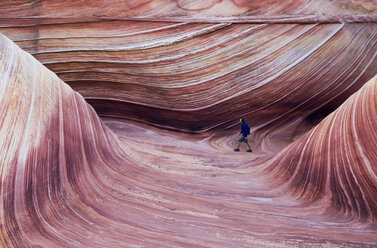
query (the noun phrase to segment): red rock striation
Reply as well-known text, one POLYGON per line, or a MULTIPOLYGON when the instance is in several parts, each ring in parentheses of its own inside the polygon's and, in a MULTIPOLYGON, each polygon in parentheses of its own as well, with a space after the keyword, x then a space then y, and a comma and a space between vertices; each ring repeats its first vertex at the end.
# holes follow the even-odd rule
POLYGON ((311 202, 321 200, 325 206, 331 210, 331 214, 347 218, 351 221, 359 221, 377 223, 377 201, 376 197, 377 191, 377 145, 377 133, 375 129, 377 122, 377 75, 363 87, 363 88, 353 95, 333 113, 327 117, 317 126, 294 143, 286 148, 265 164, 266 168, 265 172, 281 189, 285 189, 296 198, 311 202))
POLYGON ((375 247, 377 243, 376 233, 377 203, 376 97, 377 71, 377 7, 375 1, 344 0, 328 1, 254 1, 232 0, 197 1, 189 0, 115 1, 58 1, 6 0, 0 2, 0 33, 0 37, 0 247, 375 247), (233 153, 238 127, 237 121, 242 116, 251 122, 253 154, 233 153))
POLYGON ((377 73, 376 4, 372 1, 284 1, 223 1, 99 1, 77 1, 73 4, 69 1, 20 1, 17 6, 7 1, 2 1, 0 31, 36 58, 82 95, 96 110, 98 115, 140 121, 164 128, 188 132, 220 131, 229 128, 234 132, 235 120, 242 116, 253 121, 254 139, 274 151, 302 135, 335 109, 368 80, 377 73), (284 144, 278 148, 270 147, 272 143, 284 140, 284 144))
POLYGON ((107 119, 107 124, 116 134, 105 125, 82 97, 36 60, 2 35, 0 42, 0 101, 1 105, 0 144, 1 183, 0 194, 0 243, 2 247, 233 247, 373 247, 376 243, 376 145, 377 134, 373 128, 376 124, 377 78, 373 79, 310 132, 271 158, 262 153, 234 155, 226 145, 235 137, 211 138, 184 135, 107 119))
POLYGON ((294 15, 298 16, 311 15, 346 15, 353 16, 363 15, 372 17, 377 11, 375 1, 371 0, 336 0, 330 1, 320 0, 316 1, 304 0, 287 0, 283 2, 278 0, 211 0, 207 1, 185 0, 151 0, 123 1, 111 0, 105 1, 95 0, 91 1, 77 0, 50 1, 44 0, 37 1, 33 0, 3 0, 0 5, 0 14, 3 18, 36 17, 61 18, 84 17, 123 18, 131 17, 144 18, 153 18, 200 17, 215 17, 246 16, 251 17, 265 15, 283 15, 290 16, 294 15))
POLYGON ((304 25, 290 24, 199 24, 123 21, 89 22, 57 25, 41 25, 30 27, 7 27, 0 30, 10 37, 86 98, 101 116, 116 117, 137 120, 163 127, 189 132, 218 131, 234 126, 234 120, 241 116, 253 120, 254 138, 261 141, 266 137, 284 137, 288 141, 293 137, 302 135, 338 106, 377 72, 377 53, 376 24, 308 24, 304 25))

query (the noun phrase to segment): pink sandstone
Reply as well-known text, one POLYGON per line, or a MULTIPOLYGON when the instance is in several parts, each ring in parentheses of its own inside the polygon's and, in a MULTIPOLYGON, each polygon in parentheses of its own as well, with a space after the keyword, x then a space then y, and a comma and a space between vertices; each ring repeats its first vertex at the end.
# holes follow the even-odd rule
POLYGON ((0 247, 376 247, 377 213, 377 134, 375 130, 377 105, 377 59, 377 7, 374 1, 343 0, 331 1, 220 1, 73 1, 4 1, 0 5, 0 247), (252 124, 251 144, 255 153, 233 153, 241 115, 252 124))

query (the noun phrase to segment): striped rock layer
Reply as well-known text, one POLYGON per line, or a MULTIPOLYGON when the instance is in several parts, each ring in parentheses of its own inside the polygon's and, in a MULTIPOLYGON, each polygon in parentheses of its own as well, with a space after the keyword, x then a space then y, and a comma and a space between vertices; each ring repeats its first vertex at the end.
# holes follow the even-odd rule
POLYGON ((285 16, 285 17, 294 15, 307 18, 308 15, 336 15, 367 16, 372 17, 377 11, 376 3, 372 0, 336 0, 330 1, 320 0, 316 1, 304 0, 287 0, 283 2, 276 0, 211 0, 207 1, 185 0, 139 0, 123 1, 111 0, 105 1, 95 0, 91 1, 79 0, 71 1, 73 0, 52 1, 44 0, 2 0, 0 7, 0 15, 5 18, 36 17, 66 18, 79 17, 138 18, 175 18, 179 17, 202 18, 231 17, 235 16, 240 17, 249 17, 253 18, 264 15, 285 16))
POLYGON ((233 155, 230 145, 235 137, 200 137, 166 131, 111 119, 105 122, 115 131, 110 130, 81 96, 40 63, 8 39, 1 35, 0 49, 0 162, 1 166, 0 203, 0 246, 5 247, 303 247, 372 247, 377 244, 376 231, 377 154, 376 147, 377 77, 374 78, 311 131, 272 157, 263 153, 233 155))
POLYGON ((89 102, 100 116, 137 121, 164 128, 193 133, 228 133, 236 131, 237 120, 242 116, 252 122, 253 138, 261 149, 277 151, 309 130, 335 109, 377 73, 377 7, 374 1, 281 1, 153 1, 89 1, 62 1, 58 2, 21 0, 16 5, 10 1, 2 1, 0 31, 54 72, 89 102))
POLYGON ((311 1, 307 0, 277 1, 212 0, 90 1, 5 0, 0 2, 0 210, 0 247, 376 247, 377 189, 376 111, 377 63, 377 7, 375 1, 363 0, 311 1), (250 154, 233 152, 238 137, 240 116, 251 124, 252 133, 249 139, 254 151, 250 154))

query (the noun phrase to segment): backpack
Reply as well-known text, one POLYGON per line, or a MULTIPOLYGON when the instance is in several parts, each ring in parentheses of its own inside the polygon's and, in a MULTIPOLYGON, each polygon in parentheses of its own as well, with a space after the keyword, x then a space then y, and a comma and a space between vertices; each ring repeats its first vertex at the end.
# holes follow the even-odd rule
POLYGON ((247 129, 247 133, 249 136, 250 132, 250 126, 247 124, 246 123, 247 129))

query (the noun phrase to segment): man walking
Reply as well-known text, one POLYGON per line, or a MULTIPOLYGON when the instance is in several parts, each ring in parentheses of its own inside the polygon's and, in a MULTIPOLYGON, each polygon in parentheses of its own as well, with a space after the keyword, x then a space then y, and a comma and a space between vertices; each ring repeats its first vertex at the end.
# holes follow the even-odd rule
POLYGON ((240 134, 241 134, 240 138, 238 140, 238 145, 236 149, 234 149, 234 151, 239 152, 240 150, 240 146, 242 142, 246 143, 249 149, 245 151, 250 152, 252 152, 252 150, 248 142, 248 141, 247 137, 249 133, 250 135, 250 129, 249 125, 245 122, 243 118, 241 118, 240 121, 241 124, 242 122, 241 130, 240 134))

